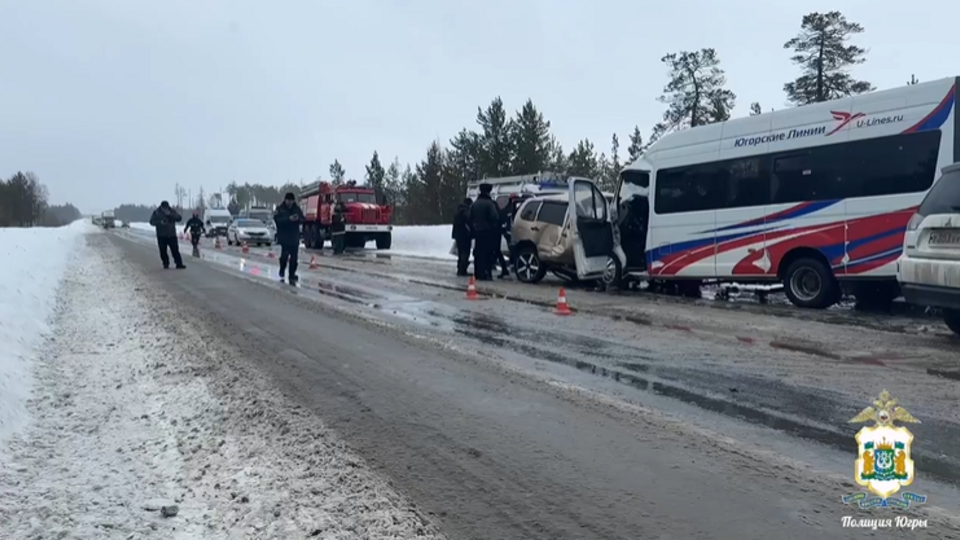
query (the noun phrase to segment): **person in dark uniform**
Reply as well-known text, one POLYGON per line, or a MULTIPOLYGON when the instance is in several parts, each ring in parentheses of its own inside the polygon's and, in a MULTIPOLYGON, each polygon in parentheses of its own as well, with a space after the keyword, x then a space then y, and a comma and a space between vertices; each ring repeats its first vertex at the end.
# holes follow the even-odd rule
POLYGON ((281 247, 281 253, 279 259, 279 277, 284 280, 285 271, 289 269, 288 282, 292 284, 298 281, 297 273, 300 237, 300 226, 305 220, 303 212, 296 202, 296 196, 292 193, 286 193, 283 202, 277 208, 274 215, 277 233, 277 240, 281 247))
POLYGON ((199 212, 195 211, 190 219, 186 222, 184 230, 185 234, 189 230, 191 236, 191 240, 193 251, 193 256, 199 256, 199 250, 198 246, 201 234, 205 233, 205 227, 199 216, 199 212))
POLYGON ((343 201, 337 200, 333 210, 331 227, 332 245, 334 254, 338 255, 343 253, 345 249, 345 232, 346 226, 345 215, 346 209, 343 201))
POLYGON ((182 220, 182 217, 169 205, 168 201, 162 201, 160 205, 152 214, 149 222, 151 226, 155 227, 158 246, 160 252, 160 256, 164 269, 169 268, 170 260, 168 254, 168 249, 172 256, 177 269, 185 269, 179 250, 179 242, 176 224, 182 220))
POLYGON ((465 198, 460 204, 455 215, 453 224, 452 237, 455 241, 458 255, 457 272, 457 276, 468 276, 467 270, 469 265, 472 237, 470 217, 470 208, 473 201, 469 198, 465 198))
POLYGON ((509 277, 510 273, 510 268, 501 248, 501 236, 507 243, 508 248, 510 244, 510 230, 511 224, 510 213, 510 203, 508 202, 503 208, 499 208, 500 218, 500 229, 496 241, 496 246, 495 257, 497 262, 501 269, 499 277, 501 279, 509 277))
POLYGON ((483 183, 479 187, 479 195, 470 208, 471 229, 475 240, 474 253, 474 276, 479 280, 487 281, 492 280, 493 265, 496 259, 495 252, 499 250, 500 230, 500 215, 498 205, 491 199, 492 184, 483 183))

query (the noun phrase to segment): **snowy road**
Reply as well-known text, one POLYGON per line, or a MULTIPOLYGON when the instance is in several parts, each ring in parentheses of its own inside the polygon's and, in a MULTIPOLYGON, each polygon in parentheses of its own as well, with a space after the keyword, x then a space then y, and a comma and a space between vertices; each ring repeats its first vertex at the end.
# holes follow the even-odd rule
POLYGON ((841 506, 839 496, 850 492, 854 427, 846 422, 886 387, 924 422, 915 428, 914 454, 929 504, 916 511, 930 519, 930 539, 955 535, 960 470, 954 450, 960 441, 955 406, 958 396, 956 346, 939 331, 918 334, 905 326, 826 314, 799 317, 759 306, 738 310, 708 309, 687 303, 572 292, 576 317, 558 319, 544 307, 555 299, 555 288, 500 283, 480 287, 491 299, 474 303, 463 300, 463 281, 449 275, 449 265, 398 257, 318 257, 319 271, 303 270, 303 287, 295 290, 270 279, 276 265, 265 250, 208 250, 184 272, 158 272, 153 239, 133 232, 116 232, 110 239, 184 308, 185 317, 216 341, 224 341, 303 406, 323 419, 455 538, 636 538, 641 530, 651 538, 806 537, 812 532, 828 538, 856 538, 855 531, 839 529, 840 516, 863 512, 841 506))

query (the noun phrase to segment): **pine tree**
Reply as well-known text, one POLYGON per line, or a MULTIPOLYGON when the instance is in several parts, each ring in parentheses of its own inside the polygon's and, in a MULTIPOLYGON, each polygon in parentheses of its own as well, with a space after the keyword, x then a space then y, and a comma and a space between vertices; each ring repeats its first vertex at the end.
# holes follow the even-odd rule
POLYGON ((848 21, 838 10, 826 13, 811 13, 803 17, 799 34, 785 43, 783 47, 794 51, 791 61, 800 67, 802 74, 795 80, 784 85, 784 89, 791 103, 798 105, 821 102, 871 91, 875 88, 869 82, 855 80, 848 72, 851 67, 865 62, 866 49, 845 43, 854 35, 865 31, 861 25, 848 21))
POLYGON ((483 153, 481 163, 481 169, 484 177, 497 177, 509 175, 511 171, 512 153, 512 147, 511 134, 513 130, 513 122, 508 117, 501 97, 496 97, 485 111, 478 107, 477 122, 482 127, 481 139, 483 153))
POLYGON ((567 173, 569 166, 568 158, 562 146, 556 138, 551 135, 549 167, 549 171, 562 175, 567 173))
POLYGON ((444 161, 444 172, 440 190, 442 215, 450 220, 466 193, 468 183, 481 178, 481 169, 482 147, 480 137, 477 133, 463 129, 455 138, 450 141, 450 148, 445 152, 444 161))
POLYGON ((512 173, 517 174, 532 174, 546 169, 550 161, 551 140, 550 131, 550 122, 545 119, 542 113, 537 110, 532 100, 528 99, 512 123, 512 173))
POLYGON ((386 172, 381 163, 377 151, 374 151, 370 164, 366 166, 366 180, 369 186, 373 188, 377 197, 380 202, 384 202, 384 185, 386 172))
POLYGON ((754 116, 762 114, 762 110, 760 104, 757 102, 753 102, 750 106, 750 116, 754 116))
POLYGON ((408 186, 408 208, 411 212, 411 216, 417 224, 432 225, 445 223, 445 217, 443 213, 442 192, 444 165, 444 158, 443 151, 439 143, 435 141, 429 147, 425 159, 416 168, 416 173, 412 179, 412 185, 408 186))
POLYGON ((593 143, 586 139, 579 141, 579 142, 568 158, 568 170, 566 171, 569 176, 575 176, 593 179, 597 179, 600 174, 598 160, 593 143))
POLYGON ((329 173, 331 178, 331 182, 336 185, 342 184, 344 182, 346 174, 344 169, 337 159, 331 164, 329 168, 329 173))
POLYGON ((630 143, 627 150, 628 154, 629 163, 632 163, 642 155, 644 147, 641 133, 638 126, 636 126, 629 137, 630 143))
POLYGON ((714 49, 707 48, 699 51, 668 54, 661 59, 669 68, 669 81, 658 100, 669 106, 663 116, 663 121, 653 130, 656 138, 670 131, 728 120, 737 96, 731 91, 724 88, 726 81, 724 71, 719 67, 720 61, 714 49))
POLYGON ((596 161, 597 171, 597 175, 593 178, 601 189, 607 191, 612 189, 613 183, 611 179, 616 175, 613 173, 610 160, 605 153, 601 152, 596 161))

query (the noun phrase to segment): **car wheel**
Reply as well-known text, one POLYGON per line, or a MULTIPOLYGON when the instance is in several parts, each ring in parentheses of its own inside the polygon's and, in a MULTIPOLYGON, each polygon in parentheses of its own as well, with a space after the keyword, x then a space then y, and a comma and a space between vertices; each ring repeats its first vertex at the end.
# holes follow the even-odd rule
POLYGON ((944 309, 943 312, 943 319, 948 328, 957 335, 960 336, 960 310, 944 309))
POLYGON ((542 263, 536 248, 529 246, 525 246, 517 253, 515 272, 518 280, 527 283, 536 283, 542 280, 545 276, 547 269, 542 263))
POLYGON ((785 273, 784 286, 785 292, 791 302, 798 307, 816 309, 824 309, 836 303, 838 284, 831 270, 820 260, 813 258, 801 258, 792 262, 785 273))
POLYGON ((601 280, 605 288, 606 287, 620 287, 622 283, 622 266, 618 257, 614 254, 610 254, 607 261, 601 280))

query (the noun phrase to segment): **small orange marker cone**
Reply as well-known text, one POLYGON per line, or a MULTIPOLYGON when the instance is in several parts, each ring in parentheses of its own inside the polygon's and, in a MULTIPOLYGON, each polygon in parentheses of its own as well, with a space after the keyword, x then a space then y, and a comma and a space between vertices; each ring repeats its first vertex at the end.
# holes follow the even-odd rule
POLYGON ((311 258, 309 264, 309 269, 311 270, 315 270, 319 269, 319 265, 317 264, 315 255, 311 255, 311 258))
POLYGON ((565 293, 565 290, 561 287, 559 291, 555 312, 556 315, 562 315, 564 316, 573 314, 568 305, 565 293))
POLYGON ((471 300, 478 300, 479 296, 476 289, 475 278, 474 276, 471 276, 468 285, 466 295, 466 299, 471 300))
POLYGON ((215 237, 215 241, 214 248, 217 249, 222 249, 222 245, 220 241, 220 237, 218 236, 215 237))
POLYGON ((249 247, 245 241, 242 245, 241 249, 242 253, 249 253, 249 247))

